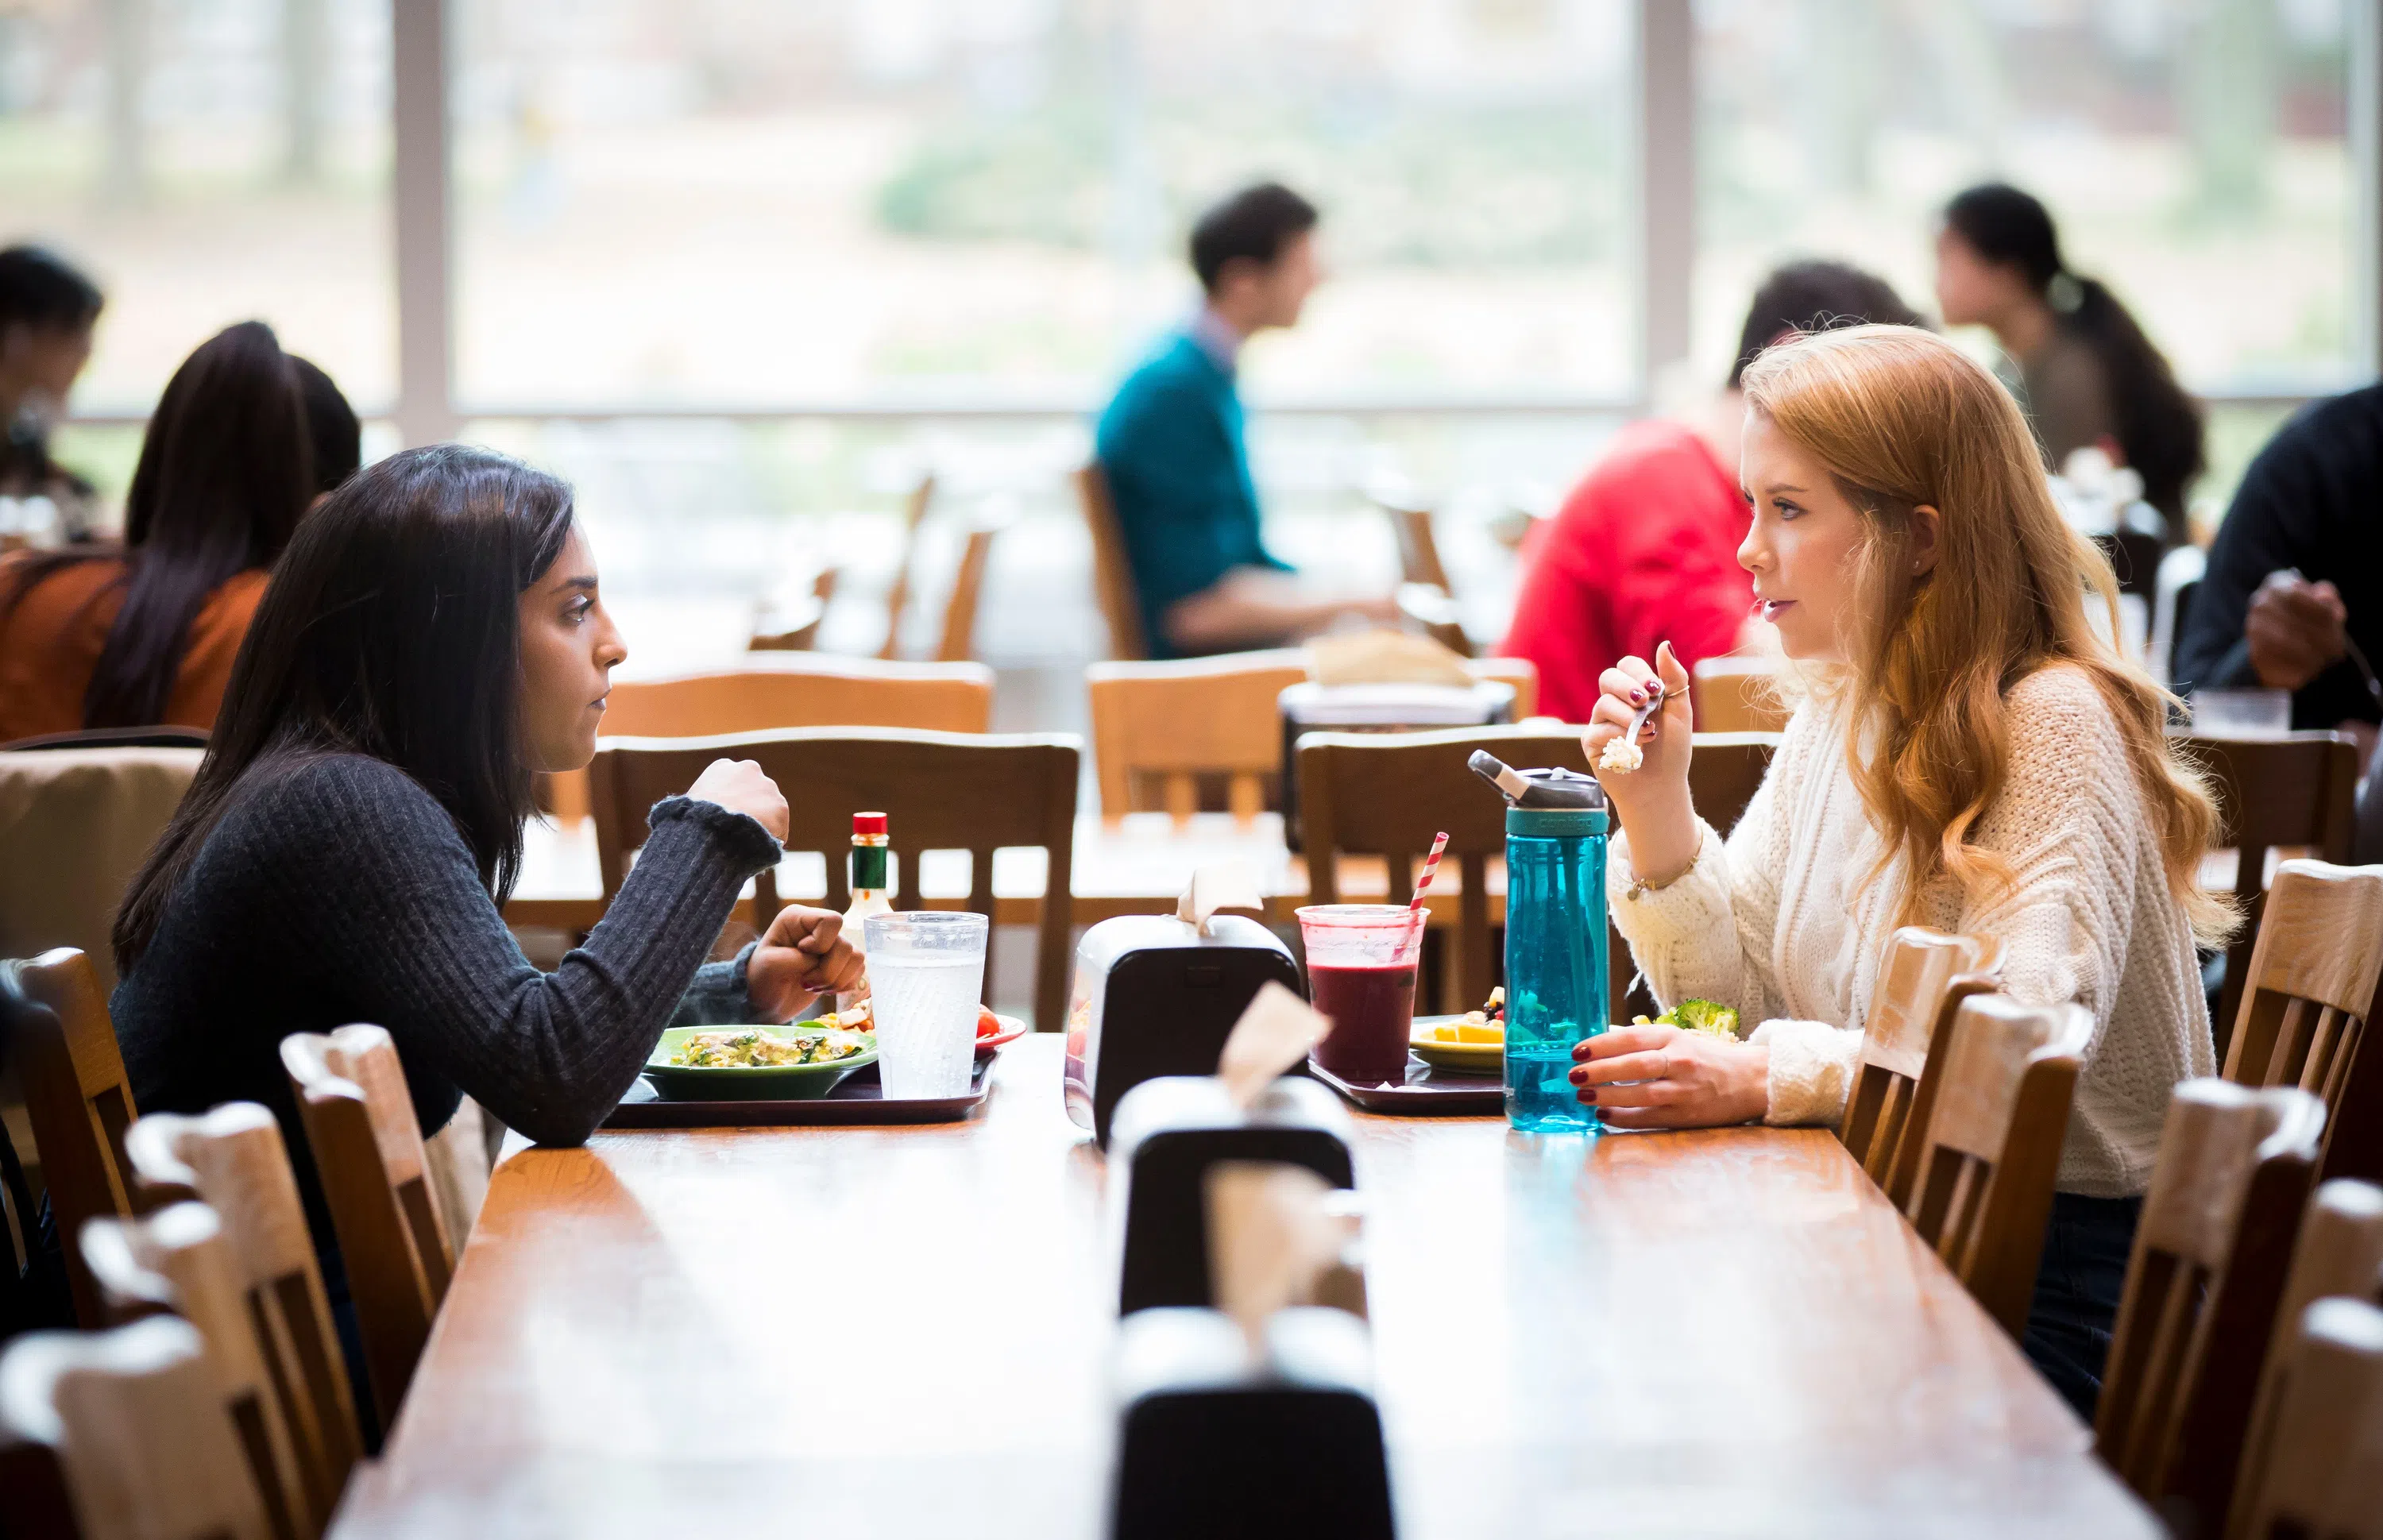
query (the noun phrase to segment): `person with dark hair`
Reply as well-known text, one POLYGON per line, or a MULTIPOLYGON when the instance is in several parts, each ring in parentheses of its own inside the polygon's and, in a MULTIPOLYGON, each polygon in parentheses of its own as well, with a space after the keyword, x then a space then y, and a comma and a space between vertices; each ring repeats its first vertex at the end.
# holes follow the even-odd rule
POLYGON ((2144 499, 2166 518, 2170 544, 2185 539, 2186 495, 2204 466, 2203 413, 2131 314, 2102 282, 2069 271, 2051 216, 2040 200, 2007 184, 1989 183, 1965 190, 1947 204, 1936 242, 1936 292, 1945 326, 1982 325, 1992 331, 2013 368, 2004 376, 2029 415, 2053 470, 2062 470, 2077 449, 2098 447, 2142 476, 2144 499))
POLYGON ((2368 671, 2383 657, 2383 383, 2309 404, 2285 425, 2251 462, 2211 548, 2205 573, 2179 621, 2171 668, 2179 695, 2200 688, 2269 688, 2291 691, 2293 728, 2344 731, 2371 743, 2383 706, 2368 671))
POLYGON ((745 881, 778 862, 789 814, 778 789, 751 761, 719 760, 649 813, 650 837, 603 919, 550 975, 527 962, 500 913, 519 869, 534 773, 582 770, 592 758, 611 670, 625 658, 565 484, 498 453, 445 444, 401 452, 349 478, 299 527, 241 649, 222 714, 191 787, 126 895, 113 936, 122 979, 110 1004, 137 1105, 196 1114, 227 1100, 257 1100, 280 1118, 328 1279, 340 1278, 322 1194, 277 1050, 285 1035, 371 1021, 393 1035, 424 1133, 438 1131, 467 1093, 512 1127, 544 1144, 582 1142, 631 1085, 671 1022, 790 1020, 819 993, 857 983, 859 963, 834 913, 790 907, 730 963, 704 962, 745 881))
POLYGON ((19 554, 0 561, 0 740, 82 729, 172 724, 206 729, 216 716, 233 659, 277 559, 315 494, 305 414, 291 363, 265 325, 249 321, 226 329, 196 350, 169 380, 149 422, 127 499, 123 544, 19 554))
POLYGON ((51 462, 48 437, 92 351, 93 332, 105 298, 95 284, 59 256, 41 247, 21 244, 0 249, 0 498, 48 498, 56 510, 61 537, 79 540, 87 529, 94 492, 91 484, 51 462))
POLYGON ((317 497, 332 491, 361 467, 361 427, 352 408, 327 373, 305 358, 290 355, 304 409, 317 497))
POLYGON ((1541 710, 1567 721, 1586 721, 1600 693, 1599 676, 1624 656, 1649 657, 1667 639, 1685 668, 1737 648, 1754 596, 1736 555, 1748 520, 1736 469, 1745 412, 1739 387, 1744 369, 1761 351, 1786 336, 1867 322, 1916 326, 1920 320, 1883 279, 1838 262, 1805 261, 1784 265, 1769 276, 1750 303, 1724 389, 1685 419, 1648 419, 1624 426, 1555 515, 1535 528, 1524 549, 1524 576, 1501 656, 1528 658, 1539 670, 1541 710))
POLYGON ((1318 211, 1300 195, 1278 184, 1264 183, 1242 190, 1207 211, 1192 228, 1189 255, 1204 300, 1189 322, 1168 333, 1121 385, 1096 425, 1095 451, 1121 529, 1150 653, 1159 658, 1275 645, 1305 634, 1351 611, 1388 619, 1396 611, 1387 597, 1352 598, 1320 592, 1304 584, 1262 544, 1258 504, 1246 454, 1236 374, 1241 344, 1263 328, 1293 326, 1322 274, 1314 245, 1318 211))

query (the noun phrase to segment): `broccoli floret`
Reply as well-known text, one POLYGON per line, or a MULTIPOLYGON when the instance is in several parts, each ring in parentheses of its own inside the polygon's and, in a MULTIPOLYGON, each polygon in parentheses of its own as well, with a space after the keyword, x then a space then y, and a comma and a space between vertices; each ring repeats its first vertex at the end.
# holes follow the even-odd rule
POLYGON ((1662 1013, 1657 1019, 1659 1023, 1714 1035, 1735 1037, 1739 1024, 1739 1015, 1736 1009, 1704 999, 1688 999, 1681 1002, 1662 1013))

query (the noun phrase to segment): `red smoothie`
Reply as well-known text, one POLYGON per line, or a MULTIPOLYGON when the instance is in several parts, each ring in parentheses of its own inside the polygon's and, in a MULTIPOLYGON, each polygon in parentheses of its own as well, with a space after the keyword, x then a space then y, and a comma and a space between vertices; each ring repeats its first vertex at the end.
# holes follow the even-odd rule
POLYGON ((1405 1083, 1417 966, 1413 961, 1396 966, 1358 966, 1310 963, 1308 971, 1314 1007, 1333 1020, 1333 1029, 1313 1052, 1317 1063, 1352 1083, 1369 1085, 1386 1081, 1394 1085, 1405 1083))

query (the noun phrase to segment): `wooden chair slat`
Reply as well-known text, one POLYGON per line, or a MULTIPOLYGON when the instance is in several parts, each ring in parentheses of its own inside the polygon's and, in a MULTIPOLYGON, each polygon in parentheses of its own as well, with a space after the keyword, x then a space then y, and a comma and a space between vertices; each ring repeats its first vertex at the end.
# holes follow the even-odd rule
POLYGON ((2174 1522, 2212 1529, 2227 1516, 2264 1358, 2317 1158, 2326 1113, 2316 1098, 2291 1087, 2253 1091, 2221 1079, 2194 1079, 2181 1084, 2172 1097, 2138 1228, 2096 1422, 2096 1449, 2124 1483, 2174 1522))
POLYGON ((146 1540, 272 1540, 273 1532, 200 1333, 181 1319, 159 1315, 101 1334, 35 1333, 18 1338, 0 1358, 0 1436, 52 1450, 71 1498, 76 1533, 98 1540, 138 1535, 146 1540))
POLYGON ((2331 1297, 2315 1301, 2290 1323, 2292 1331, 2279 1350, 2287 1368, 2276 1411, 2271 1458, 2262 1467, 2231 1534, 2274 1540, 2383 1540, 2383 1311, 2369 1300, 2331 1297))
POLYGON ((1909 1124, 1914 1090, 1926 1067, 1948 993, 1957 974, 1969 976, 1962 996, 1992 987, 1974 972, 1992 949, 1987 942, 1907 926, 1890 936, 1878 973, 1871 1011, 1865 1020, 1861 1056, 1840 1129, 1841 1141, 1883 1189, 1909 1124))
POLYGON ((935 655, 938 661, 948 663, 968 660, 973 657, 973 638, 991 549, 997 529, 979 526, 969 531, 945 608, 940 637, 935 655))
MULTIPOLYGON (((917 552, 920 530, 932 506, 938 479, 930 473, 922 476, 907 498, 904 510, 902 547, 886 600, 887 619, 885 638, 878 657, 891 661, 899 656, 903 620, 911 597, 912 573, 917 552)), ((912 726, 943 724, 905 723, 912 726)), ((979 728, 952 730, 982 731, 979 728)))
POLYGON ((1078 469, 1072 477, 1093 546, 1095 597, 1109 634, 1109 657, 1118 659, 1142 659, 1150 656, 1128 553, 1105 471, 1097 462, 1078 469))

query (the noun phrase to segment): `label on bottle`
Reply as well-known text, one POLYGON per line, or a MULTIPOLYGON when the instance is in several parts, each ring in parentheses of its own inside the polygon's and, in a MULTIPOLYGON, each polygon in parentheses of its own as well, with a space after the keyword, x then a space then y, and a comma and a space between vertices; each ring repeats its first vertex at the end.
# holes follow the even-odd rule
POLYGON ((886 845, 857 844, 852 847, 852 868, 850 887, 857 891, 883 892, 890 886, 887 880, 889 849, 886 845))

